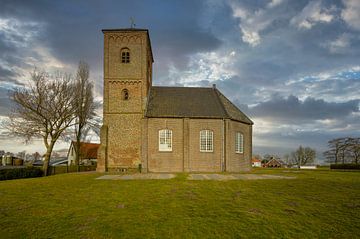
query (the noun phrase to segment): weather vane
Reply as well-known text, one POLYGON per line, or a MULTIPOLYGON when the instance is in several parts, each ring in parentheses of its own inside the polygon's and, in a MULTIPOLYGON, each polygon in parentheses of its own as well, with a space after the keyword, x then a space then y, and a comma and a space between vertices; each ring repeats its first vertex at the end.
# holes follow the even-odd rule
POLYGON ((136 27, 135 21, 133 17, 130 17, 131 28, 135 28, 135 25, 136 27))

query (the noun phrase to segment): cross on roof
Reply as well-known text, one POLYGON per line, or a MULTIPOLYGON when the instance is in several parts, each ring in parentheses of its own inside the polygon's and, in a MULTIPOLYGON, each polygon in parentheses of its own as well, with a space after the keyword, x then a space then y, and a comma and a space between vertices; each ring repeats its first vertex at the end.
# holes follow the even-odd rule
POLYGON ((135 21, 133 17, 130 17, 130 22, 131 26, 129 27, 134 28, 136 27, 135 21))

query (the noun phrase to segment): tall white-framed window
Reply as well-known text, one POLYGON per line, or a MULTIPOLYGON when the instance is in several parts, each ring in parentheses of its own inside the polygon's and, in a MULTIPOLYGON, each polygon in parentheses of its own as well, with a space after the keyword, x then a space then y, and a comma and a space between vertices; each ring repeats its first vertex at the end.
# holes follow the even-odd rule
POLYGON ((238 153, 243 153, 244 147, 243 143, 244 145, 243 134, 240 132, 236 132, 235 137, 235 152, 238 153))
POLYGON ((209 130, 201 130, 200 133, 200 152, 213 152, 213 131, 209 130))
POLYGON ((159 151, 172 151, 172 130, 166 129, 161 129, 163 130, 159 130, 159 151))

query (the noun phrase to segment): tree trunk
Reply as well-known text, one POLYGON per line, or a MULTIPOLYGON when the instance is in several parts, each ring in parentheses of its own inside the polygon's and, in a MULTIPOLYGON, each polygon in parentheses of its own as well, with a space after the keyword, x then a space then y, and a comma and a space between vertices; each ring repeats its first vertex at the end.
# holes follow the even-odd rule
POLYGON ((75 146, 75 164, 77 168, 77 172, 81 171, 79 170, 80 168, 79 169, 80 165, 80 145, 81 147, 80 143, 80 139, 78 136, 77 139, 75 146))
POLYGON ((47 150, 45 154, 45 157, 43 165, 44 176, 48 176, 49 172, 49 164, 51 156, 51 155, 55 142, 51 141, 50 145, 48 145, 47 150))

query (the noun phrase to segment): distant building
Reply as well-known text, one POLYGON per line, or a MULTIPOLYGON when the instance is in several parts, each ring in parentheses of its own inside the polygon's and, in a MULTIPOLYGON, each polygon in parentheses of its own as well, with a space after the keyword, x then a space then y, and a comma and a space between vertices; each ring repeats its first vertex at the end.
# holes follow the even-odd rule
POLYGON ((261 164, 261 160, 254 158, 252 160, 252 167, 261 167, 262 165, 261 164))
POLYGON ((304 165, 299 167, 301 168, 299 169, 317 169, 317 166, 315 165, 304 165))
POLYGON ((285 164, 285 163, 278 159, 272 158, 271 160, 264 165, 264 167, 273 168, 279 168, 287 166, 285 164))
MULTIPOLYGON (((97 161, 97 155, 100 144, 94 143, 81 142, 80 145, 80 157, 79 164, 82 165, 92 165, 96 163, 97 161)), ((70 147, 68 151, 67 160, 68 158, 68 165, 75 165, 76 151, 76 146, 75 148, 76 142, 72 140, 70 147)))

